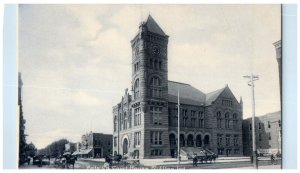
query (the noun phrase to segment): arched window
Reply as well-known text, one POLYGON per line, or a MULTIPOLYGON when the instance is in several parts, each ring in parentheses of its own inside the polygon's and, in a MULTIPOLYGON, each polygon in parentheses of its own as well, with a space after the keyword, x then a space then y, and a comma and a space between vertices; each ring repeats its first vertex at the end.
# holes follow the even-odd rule
POLYGON ((226 129, 230 128, 230 122, 229 117, 229 113, 227 113, 229 112, 225 113, 225 128, 228 128, 226 129))
POLYGON ((233 128, 237 128, 238 121, 237 118, 237 114, 235 112, 233 115, 233 128))
POLYGON ((157 77, 152 77, 151 80, 151 85, 156 86, 160 86, 161 84, 161 80, 157 77))
POLYGON ((123 125, 124 129, 127 129, 127 116, 125 111, 124 114, 123 125))
POLYGON ((140 98, 139 97, 139 79, 136 79, 135 83, 134 84, 134 99, 140 98))

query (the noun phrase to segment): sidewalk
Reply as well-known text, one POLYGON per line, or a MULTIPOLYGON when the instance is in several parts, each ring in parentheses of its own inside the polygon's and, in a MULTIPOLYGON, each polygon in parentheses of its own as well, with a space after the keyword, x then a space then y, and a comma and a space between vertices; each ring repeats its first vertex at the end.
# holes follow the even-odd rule
MULTIPOLYGON (((145 166, 149 166, 166 165, 172 165, 177 163, 177 159, 175 158, 165 158, 163 159, 141 159, 140 162, 142 164, 145 166)), ((219 163, 234 162, 242 162, 249 161, 250 163, 250 158, 248 157, 220 157, 216 159, 215 163, 219 163)), ((182 160, 180 163, 183 165, 188 164, 192 164, 192 160, 182 160)))
POLYGON ((78 158, 78 160, 82 161, 86 161, 99 162, 105 162, 105 159, 103 158, 78 158))
MULTIPOLYGON (((259 166, 258 169, 281 169, 281 165, 265 165, 263 166, 259 166)), ((254 169, 253 165, 252 167, 246 167, 232 168, 233 169, 254 169)))

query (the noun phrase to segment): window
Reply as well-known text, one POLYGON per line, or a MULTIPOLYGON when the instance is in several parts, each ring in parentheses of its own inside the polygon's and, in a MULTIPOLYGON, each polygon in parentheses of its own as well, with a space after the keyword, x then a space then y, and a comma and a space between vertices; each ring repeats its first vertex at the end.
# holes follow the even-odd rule
POLYGON ((226 135, 226 146, 230 146, 230 135, 226 135))
POLYGON ((153 145, 162 145, 162 132, 160 131, 151 131, 150 134, 151 135, 150 138, 150 143, 153 145))
POLYGON ((278 120, 278 126, 281 127, 281 120, 278 120))
POLYGON ((134 135, 134 144, 135 148, 136 146, 140 146, 141 136, 141 132, 135 132, 134 135))
POLYGON ((162 90, 160 86, 161 86, 161 80, 157 77, 152 77, 150 83, 150 84, 152 87, 150 89, 150 95, 153 97, 161 98, 162 96, 162 90))
POLYGON ((238 146, 238 135, 234 135, 234 140, 233 138, 234 146, 238 146))
POLYGON ((222 128, 221 124, 222 122, 221 116, 221 112, 219 110, 217 113, 217 128, 222 128))
POLYGON ((134 111, 134 126, 141 125, 141 110, 140 112, 141 108, 137 107, 139 108, 135 108, 134 111))
POLYGON ((154 62, 154 68, 157 69, 158 67, 158 61, 156 59, 154 62))
POLYGON ((120 130, 122 130, 122 125, 123 117, 121 113, 120 114, 119 118, 120 117, 119 127, 120 125, 120 130))
MULTIPOLYGON (((111 144, 109 140, 108 143, 109 146, 111 144)), ((99 140, 99 142, 100 142, 100 141, 99 140)))
POLYGON ((194 128, 195 127, 196 117, 195 118, 196 111, 192 110, 191 111, 191 127, 194 128))
POLYGON ((163 150, 159 149, 153 149, 155 150, 151 150, 151 156, 159 156, 163 155, 163 150))
POLYGON ((150 68, 153 68, 153 61, 151 57, 150 60, 150 68))
POLYGON ((200 111, 198 115, 198 127, 200 128, 204 128, 204 115, 202 111, 200 111))
POLYGON ((161 123, 162 119, 161 115, 162 113, 162 107, 150 106, 150 113, 152 117, 152 123, 155 125, 162 125, 162 121, 161 123))
POLYGON ((258 123, 258 129, 261 130, 262 128, 262 123, 258 123))
POLYGON ((218 146, 222 146, 222 136, 223 135, 219 134, 217 136, 217 144, 218 146))
POLYGON ((235 130, 238 126, 237 114, 233 114, 233 127, 235 130))
POLYGON ((126 128, 127 130, 127 116, 125 111, 124 113, 123 126, 124 131, 126 128))
POLYGON ((196 118, 191 118, 191 127, 194 128, 195 126, 196 118))
POLYGON ((250 132, 252 129, 252 125, 253 124, 249 123, 249 128, 250 132))
POLYGON ((233 104, 231 100, 222 100, 222 105, 227 106, 233 106, 233 104))
POLYGON ((187 127, 187 119, 188 121, 187 110, 186 109, 182 109, 181 113, 182 111, 182 122, 181 126, 183 127, 187 127))
POLYGON ((117 117, 115 115, 114 120, 114 132, 116 132, 117 126, 117 117))
POLYGON ((258 135, 259 141, 262 141, 262 136, 260 132, 258 135))
POLYGON ((268 139, 271 140, 271 132, 268 132, 268 139))
POLYGON ((159 70, 162 70, 162 63, 163 62, 159 61, 159 70))
POLYGON ((140 98, 139 97, 139 79, 136 79, 134 86, 134 99, 140 98))
POLYGON ((178 109, 175 108, 174 110, 175 114, 174 112, 174 118, 173 127, 177 127, 178 125, 178 109))
POLYGON ((114 137, 114 145, 116 148, 117 144, 117 137, 114 137))
POLYGON ((129 128, 133 127, 132 126, 132 117, 131 108, 128 116, 129 128))
POLYGON ((229 113, 226 113, 225 116, 225 127, 226 129, 230 128, 230 122, 229 117, 229 113))
POLYGON ((269 120, 268 123, 268 128, 271 128, 271 125, 269 120))

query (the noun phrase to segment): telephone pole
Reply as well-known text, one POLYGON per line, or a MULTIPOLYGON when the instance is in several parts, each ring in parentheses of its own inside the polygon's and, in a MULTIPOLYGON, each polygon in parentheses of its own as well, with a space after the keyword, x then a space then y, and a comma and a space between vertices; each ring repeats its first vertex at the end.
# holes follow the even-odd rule
POLYGON ((254 85, 254 81, 258 80, 260 78, 256 75, 251 74, 251 76, 247 75, 248 76, 242 76, 245 78, 250 79, 250 81, 248 81, 248 85, 251 86, 252 94, 252 152, 253 150, 252 155, 253 165, 255 169, 258 169, 257 156, 256 142, 255 127, 255 104, 254 85))

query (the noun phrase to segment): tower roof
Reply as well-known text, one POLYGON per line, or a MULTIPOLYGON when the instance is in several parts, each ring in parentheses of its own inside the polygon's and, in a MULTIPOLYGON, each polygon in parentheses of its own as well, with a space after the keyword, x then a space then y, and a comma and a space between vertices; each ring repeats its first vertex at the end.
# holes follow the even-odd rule
POLYGON ((150 14, 149 15, 145 24, 148 30, 149 31, 163 36, 167 36, 166 35, 164 32, 152 17, 150 14))

